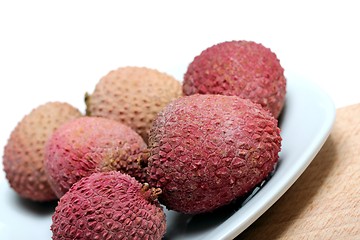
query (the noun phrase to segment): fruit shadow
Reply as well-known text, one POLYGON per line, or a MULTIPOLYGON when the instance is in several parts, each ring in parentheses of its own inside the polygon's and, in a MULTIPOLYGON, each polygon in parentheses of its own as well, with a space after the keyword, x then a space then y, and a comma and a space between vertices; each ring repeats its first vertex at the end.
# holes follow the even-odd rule
POLYGON ((265 180, 259 184, 250 192, 244 196, 237 199, 230 203, 211 212, 193 215, 183 214, 172 211, 167 211, 168 219, 170 223, 171 221, 171 226, 168 227, 164 240, 177 239, 182 239, 183 236, 195 236, 211 229, 214 229, 219 226, 228 219, 257 194, 261 189, 271 178, 276 171, 276 165, 275 168, 265 180))
POLYGON ((282 124, 285 118, 287 110, 287 106, 286 101, 277 119, 278 121, 278 125, 281 130, 281 128, 282 124))
POLYGON ((11 198, 14 205, 16 205, 16 208, 20 209, 25 212, 27 212, 33 215, 43 216, 52 215, 54 212, 57 205, 57 200, 44 202, 39 202, 26 199, 23 198, 14 193, 13 193, 11 198))

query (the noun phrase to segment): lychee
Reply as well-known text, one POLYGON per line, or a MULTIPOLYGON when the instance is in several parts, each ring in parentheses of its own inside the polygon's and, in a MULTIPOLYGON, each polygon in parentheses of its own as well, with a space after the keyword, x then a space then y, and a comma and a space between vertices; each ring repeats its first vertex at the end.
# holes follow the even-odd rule
POLYGON ((187 71, 184 76, 183 87, 183 91, 184 95, 189 95, 197 93, 204 94, 211 94, 234 95, 251 99, 252 101, 260 104, 267 109, 277 118, 282 110, 285 101, 286 89, 286 79, 284 75, 284 70, 279 61, 275 53, 261 44, 250 41, 227 41, 212 46, 202 51, 200 55, 196 56, 189 65, 187 71))
POLYGON ((149 130, 153 120, 157 114, 166 104, 182 95, 181 83, 171 76, 157 70, 144 67, 122 67, 115 70, 111 71, 98 82, 93 93, 86 95, 87 114, 90 116, 97 116, 109 118, 125 124, 129 126, 142 136, 147 143, 149 130))
POLYGON ((160 201, 169 209, 188 214, 194 214, 208 212, 227 204, 249 192, 266 178, 274 169, 281 146, 280 130, 277 125, 277 119, 267 110, 249 100, 234 96, 199 94, 184 96, 172 102, 159 113, 150 132, 149 144, 150 152, 148 163, 149 185, 161 188, 163 192, 160 197, 160 201))
POLYGON ((11 187, 22 197, 36 201, 48 201, 57 199, 49 184, 45 173, 43 164, 44 160, 45 144, 50 135, 61 125, 66 122, 82 116, 79 110, 67 103, 57 102, 49 102, 35 108, 20 121, 12 132, 4 149, 3 162, 5 173, 11 187))
POLYGON ((82 179, 73 185, 70 189, 60 200, 53 216, 51 228, 54 240, 59 239, 90 239, 139 239, 160 240, 164 236, 166 229, 166 221, 164 212, 157 200, 157 195, 162 192, 158 189, 149 188, 148 184, 141 184, 133 178, 128 175, 118 172, 112 171, 110 172, 95 173, 82 179))
POLYGON ((133 130, 129 127, 119 122, 109 119, 98 117, 91 117, 85 116, 63 124, 51 136, 46 145, 45 169, 51 186, 58 197, 61 197, 72 185, 83 177, 88 176, 92 173, 97 172, 116 170, 128 173, 140 180, 145 179, 145 170, 139 166, 138 162, 142 154, 146 154, 147 146, 141 137, 133 130))

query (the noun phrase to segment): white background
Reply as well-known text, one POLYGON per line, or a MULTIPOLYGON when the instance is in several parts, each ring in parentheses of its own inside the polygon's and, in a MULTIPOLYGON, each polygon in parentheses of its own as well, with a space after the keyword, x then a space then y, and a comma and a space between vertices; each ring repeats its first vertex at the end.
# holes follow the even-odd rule
POLYGON ((0 146, 4 146, 10 133, 23 116, 39 105, 49 101, 66 101, 84 111, 83 97, 85 92, 92 92, 98 80, 111 70, 125 65, 145 66, 166 72, 181 80, 188 64, 204 49, 222 41, 233 40, 253 40, 271 48, 277 55, 286 71, 295 72, 316 83, 331 96, 336 107, 340 107, 360 102, 360 96, 357 83, 360 79, 360 44, 359 25, 360 21, 359 4, 355 1, 176 1, 39 1, 35 0, 19 1, 6 1, 0 0, 0 9, 0 146))

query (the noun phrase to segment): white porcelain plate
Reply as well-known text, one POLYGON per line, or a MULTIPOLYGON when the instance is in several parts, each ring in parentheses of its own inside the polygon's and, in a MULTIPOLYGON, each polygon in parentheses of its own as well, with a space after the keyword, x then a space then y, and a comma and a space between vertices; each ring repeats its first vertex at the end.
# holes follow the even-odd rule
MULTIPOLYGON (((194 216, 187 216, 170 211, 166 211, 168 228, 165 238, 173 240, 180 239, 204 239, 209 240, 232 239, 243 231, 283 195, 308 166, 320 149, 329 135, 335 119, 335 108, 330 98, 320 89, 312 83, 296 75, 287 75, 288 82, 286 104, 280 119, 281 134, 283 139, 279 162, 273 175, 253 194, 244 201, 240 201, 213 213, 194 216)), ((0 239, 5 240, 18 239, 30 239, 47 240, 51 238, 51 218, 56 203, 46 204, 35 203, 21 199, 9 187, 3 173, 0 173, 0 239)))

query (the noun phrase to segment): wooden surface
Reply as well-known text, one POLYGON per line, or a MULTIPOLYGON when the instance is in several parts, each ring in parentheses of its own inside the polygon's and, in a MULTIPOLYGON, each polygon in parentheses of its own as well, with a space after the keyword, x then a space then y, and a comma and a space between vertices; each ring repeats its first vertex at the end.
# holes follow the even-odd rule
POLYGON ((360 239, 360 104, 350 106, 338 109, 334 127, 328 139, 314 160, 300 177, 288 191, 266 212, 236 239, 360 239))

